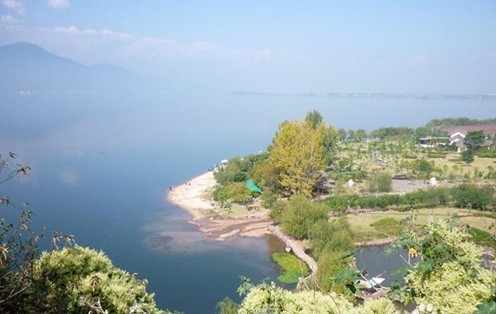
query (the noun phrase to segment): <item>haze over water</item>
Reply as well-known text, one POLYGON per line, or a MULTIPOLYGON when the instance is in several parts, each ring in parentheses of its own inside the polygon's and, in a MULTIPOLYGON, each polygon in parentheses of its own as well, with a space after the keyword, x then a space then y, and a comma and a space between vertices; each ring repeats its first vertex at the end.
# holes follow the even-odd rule
POLYGON ((19 153, 19 161, 32 167, 32 174, 3 185, 4 192, 17 202, 28 201, 35 212, 34 227, 47 227, 48 235, 56 230, 75 235, 78 244, 105 251, 116 265, 149 280, 149 289, 156 293, 156 300, 160 306, 192 313, 204 313, 204 309, 214 309, 217 302, 227 296, 237 300, 236 290, 241 274, 250 277, 257 282, 265 278, 275 279, 278 273, 276 265, 270 261, 270 250, 282 250, 281 244, 272 238, 237 239, 223 243, 210 240, 188 223, 189 215, 166 201, 168 186, 180 184, 203 172, 221 159, 259 152, 269 144, 280 122, 284 120, 303 117, 309 110, 319 110, 329 124, 344 128, 364 128, 368 130, 389 125, 416 127, 433 118, 452 116, 489 117, 494 111, 495 100, 463 99, 359 99, 291 96, 277 96, 218 94, 177 94, 138 93, 121 96, 97 94, 81 95, 1 95, 2 110, 4 121, 0 127, 0 141, 3 153, 13 151, 19 153))
POLYGON ((34 226, 56 230, 75 235, 79 244, 104 250, 118 266, 147 278, 160 306, 192 313, 213 312, 216 303, 227 295, 235 299, 240 274, 258 281, 266 277, 274 279, 278 273, 269 256, 272 249, 281 249, 274 239, 241 239, 220 243, 207 239, 187 222, 190 216, 165 200, 169 186, 180 184, 203 172, 222 159, 265 150, 282 121, 304 117, 309 110, 319 110, 326 122, 338 128, 371 130, 387 126, 419 127, 432 119, 449 117, 492 118, 496 117, 496 6, 494 1, 418 1, 386 2, 314 1, 310 3, 291 1, 217 1, 211 4, 200 1, 82 1, 60 0, 36 1, 10 0, 0 2, 0 46, 28 42, 41 47, 24 44, 11 49, 9 59, 0 48, 0 153, 17 152, 21 163, 31 166, 32 174, 1 185, 2 191, 16 202, 28 201, 35 212, 34 226), (345 96, 341 93, 376 92, 381 94, 345 96))

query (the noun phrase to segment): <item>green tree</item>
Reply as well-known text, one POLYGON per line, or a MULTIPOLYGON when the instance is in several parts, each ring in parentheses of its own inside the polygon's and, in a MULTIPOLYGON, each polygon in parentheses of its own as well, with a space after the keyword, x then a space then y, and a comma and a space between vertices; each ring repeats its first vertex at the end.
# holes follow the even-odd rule
POLYGON ((481 131, 470 131, 472 132, 468 132, 465 138, 465 142, 472 148, 477 151, 483 145, 485 140, 485 136, 483 132, 481 131))
POLYGON ((223 185, 227 185, 228 183, 237 182, 244 182, 247 178, 247 172, 251 167, 251 161, 247 158, 233 157, 228 161, 227 165, 220 168, 214 173, 215 178, 219 184, 223 185))
POLYGON ((276 169, 279 174, 278 182, 283 194, 288 196, 296 194, 301 194, 310 197, 315 184, 314 173, 323 168, 325 162, 324 153, 323 139, 326 127, 322 122, 315 130, 308 121, 296 121, 286 122, 281 124, 277 133, 273 141, 273 147, 269 159, 270 165, 276 169))
POLYGON ((264 189, 264 192, 270 191, 275 192, 280 189, 278 178, 279 180, 279 173, 278 169, 273 166, 268 160, 263 160, 258 162, 251 168, 250 175, 252 179, 264 189))
POLYGON ((366 139, 367 138, 367 134, 366 130, 362 129, 358 129, 355 134, 356 138, 358 141, 362 141, 366 139))
POLYGON ((345 141, 347 137, 347 132, 346 130, 341 128, 337 130, 338 137, 340 141, 345 141))
POLYGON ((416 166, 415 168, 418 172, 422 174, 422 178, 424 179, 428 179, 433 171, 434 171, 434 166, 428 161, 424 159, 423 159, 416 161, 416 166))
POLYGON ((318 128, 321 123, 323 123, 323 117, 320 113, 319 111, 315 110, 308 112, 305 118, 305 121, 309 123, 311 123, 310 124, 314 130, 318 128))
POLYGON ((324 159, 325 164, 328 166, 332 161, 335 155, 337 146, 338 138, 338 134, 336 130, 333 126, 329 126, 324 129, 322 140, 324 159))
POLYGON ((456 202, 459 207, 464 208, 469 208, 483 210, 490 206, 493 201, 493 189, 487 186, 483 187, 478 187, 474 185, 468 184, 463 184, 451 190, 452 195, 456 202))
POLYGON ((463 151, 461 155, 462 159, 463 163, 464 162, 468 165, 474 161, 474 153, 473 149, 469 148, 464 151, 463 151))
MULTIPOLYGON (((339 137, 338 133, 334 127, 330 126, 329 127, 325 126, 325 130, 324 130, 322 139, 322 143, 324 150, 324 155, 325 163, 329 164, 333 157, 335 148, 338 141, 339 137)), ((314 130, 317 130, 321 125, 325 125, 322 115, 318 111, 314 110, 309 112, 308 112, 305 118, 305 122, 310 124, 314 130)))

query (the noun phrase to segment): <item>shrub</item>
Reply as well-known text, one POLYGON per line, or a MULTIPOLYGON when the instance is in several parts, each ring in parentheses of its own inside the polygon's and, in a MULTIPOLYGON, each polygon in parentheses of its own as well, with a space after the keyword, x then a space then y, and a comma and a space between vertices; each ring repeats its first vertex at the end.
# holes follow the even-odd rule
POLYGON ((311 230, 310 235, 312 246, 312 254, 319 260, 323 252, 334 251, 345 251, 350 250, 353 246, 353 240, 351 236, 350 226, 344 217, 330 222, 326 219, 322 219, 315 223, 311 230))
POLYGON ((496 281, 496 273, 482 267, 482 249, 472 242, 466 229, 461 228, 452 222, 441 221, 437 224, 428 224, 419 230, 413 227, 397 244, 407 250, 412 256, 417 254, 422 257, 418 263, 410 268, 405 278, 406 283, 402 290, 403 301, 413 301, 418 304, 432 304, 439 313, 474 313, 477 305, 491 297, 491 289, 496 281))
POLYGON ((399 312, 395 307, 392 301, 387 298, 382 298, 374 300, 368 300, 362 305, 354 307, 352 302, 341 295, 334 293, 324 293, 316 291, 307 290, 297 291, 289 291, 277 286, 273 283, 263 283, 255 286, 251 285, 248 287, 242 286, 237 290, 246 293, 246 295, 242 302, 238 313, 242 314, 255 313, 270 313, 289 314, 298 313, 303 314, 326 313, 339 313, 356 314, 379 313, 390 314, 399 312))
POLYGON ((452 190, 452 195, 456 202, 459 207, 464 208, 470 208, 475 209, 484 210, 491 206, 494 202, 493 197, 493 191, 491 187, 477 187, 473 185, 469 184, 462 184, 452 190))
POLYGON ((261 195, 261 199, 263 203, 263 205, 269 208, 271 208, 277 200, 278 198, 276 194, 268 190, 267 190, 261 195))
POLYGON ((248 187, 247 187, 242 183, 229 183, 228 185, 219 187, 213 192, 213 199, 218 202, 223 206, 233 203, 244 204, 249 204, 252 200, 252 195, 248 187))
POLYGON ((40 278, 30 289, 30 299, 26 300, 29 304, 36 305, 36 311, 55 313, 87 313, 99 308, 112 313, 166 313, 157 308, 152 294, 146 292, 147 280, 139 280, 135 276, 115 267, 107 256, 102 253, 86 248, 77 246, 73 248, 66 248, 62 250, 43 254, 35 266, 40 278))
POLYGON ((327 214, 328 208, 324 204, 310 201, 301 196, 296 196, 287 203, 280 217, 281 226, 286 233, 298 239, 308 238, 310 234, 311 229, 318 220, 327 219, 327 214))
POLYGON ((375 174, 369 182, 368 186, 368 190, 371 192, 390 192, 392 188, 392 180, 390 175, 384 172, 380 173, 375 174))

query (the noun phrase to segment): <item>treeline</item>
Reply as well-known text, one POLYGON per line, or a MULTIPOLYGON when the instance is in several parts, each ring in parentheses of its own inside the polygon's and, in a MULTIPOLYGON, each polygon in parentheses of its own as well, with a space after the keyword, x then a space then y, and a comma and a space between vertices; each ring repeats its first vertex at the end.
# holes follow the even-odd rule
POLYGON ((485 124, 492 124, 496 123, 496 118, 484 119, 478 120, 480 119, 474 119, 466 117, 461 117, 457 118, 453 118, 435 119, 429 121, 425 126, 427 128, 436 128, 452 126, 470 125, 485 124))
POLYGON ((365 208, 386 210, 384 209, 392 209, 400 211, 410 210, 416 208, 431 208, 450 205, 462 208, 481 210, 492 210, 496 208, 496 199, 493 198, 493 190, 490 186, 483 187, 479 187, 469 184, 463 184, 453 188, 435 187, 423 190, 419 190, 407 193, 403 195, 396 194, 370 195, 347 194, 330 196, 324 202, 332 211, 343 211, 347 209, 358 209, 365 208))
MULTIPOLYGON (((441 130, 442 127, 483 124, 492 124, 496 123, 496 118, 486 119, 481 120, 464 117, 460 117, 458 118, 452 118, 434 119, 430 121, 424 126, 419 127, 415 129, 406 127, 383 127, 372 131, 368 137, 371 138, 385 139, 395 137, 413 137, 417 138, 430 136, 437 137, 448 137, 448 132, 441 130)), ((360 140, 359 138, 355 138, 356 140, 360 140)))

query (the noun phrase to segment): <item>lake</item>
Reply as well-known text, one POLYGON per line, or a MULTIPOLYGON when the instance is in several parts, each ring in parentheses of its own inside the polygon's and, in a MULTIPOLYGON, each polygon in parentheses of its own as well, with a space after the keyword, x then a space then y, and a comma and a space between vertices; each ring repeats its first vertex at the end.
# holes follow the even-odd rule
MULTIPOLYGON (((383 126, 419 126, 434 118, 465 116, 476 118, 495 117, 495 101, 491 99, 395 99, 260 95, 250 95, 209 92, 178 93, 132 92, 121 95, 79 92, 50 92, 30 95, 0 94, 0 108, 3 119, 0 128, 0 152, 4 154, 10 151, 18 153, 20 162, 32 167, 31 175, 2 184, 2 192, 17 203, 27 201, 35 212, 33 227, 46 227, 48 235, 55 230, 74 235, 78 244, 105 251, 117 266, 148 280, 149 291, 154 292, 159 306, 190 313, 213 313, 216 303, 227 296, 237 300, 236 289, 240 283, 239 276, 247 276, 257 282, 265 278, 275 280, 280 270, 270 259, 271 252, 283 249, 282 243, 272 237, 217 242, 207 238, 188 223, 189 215, 165 200, 168 187, 182 183, 206 170, 223 159, 265 150, 282 120, 304 117, 309 110, 319 110, 327 122, 339 128, 371 130, 383 126)), ((382 270, 370 270, 371 275, 378 275, 382 270)))

